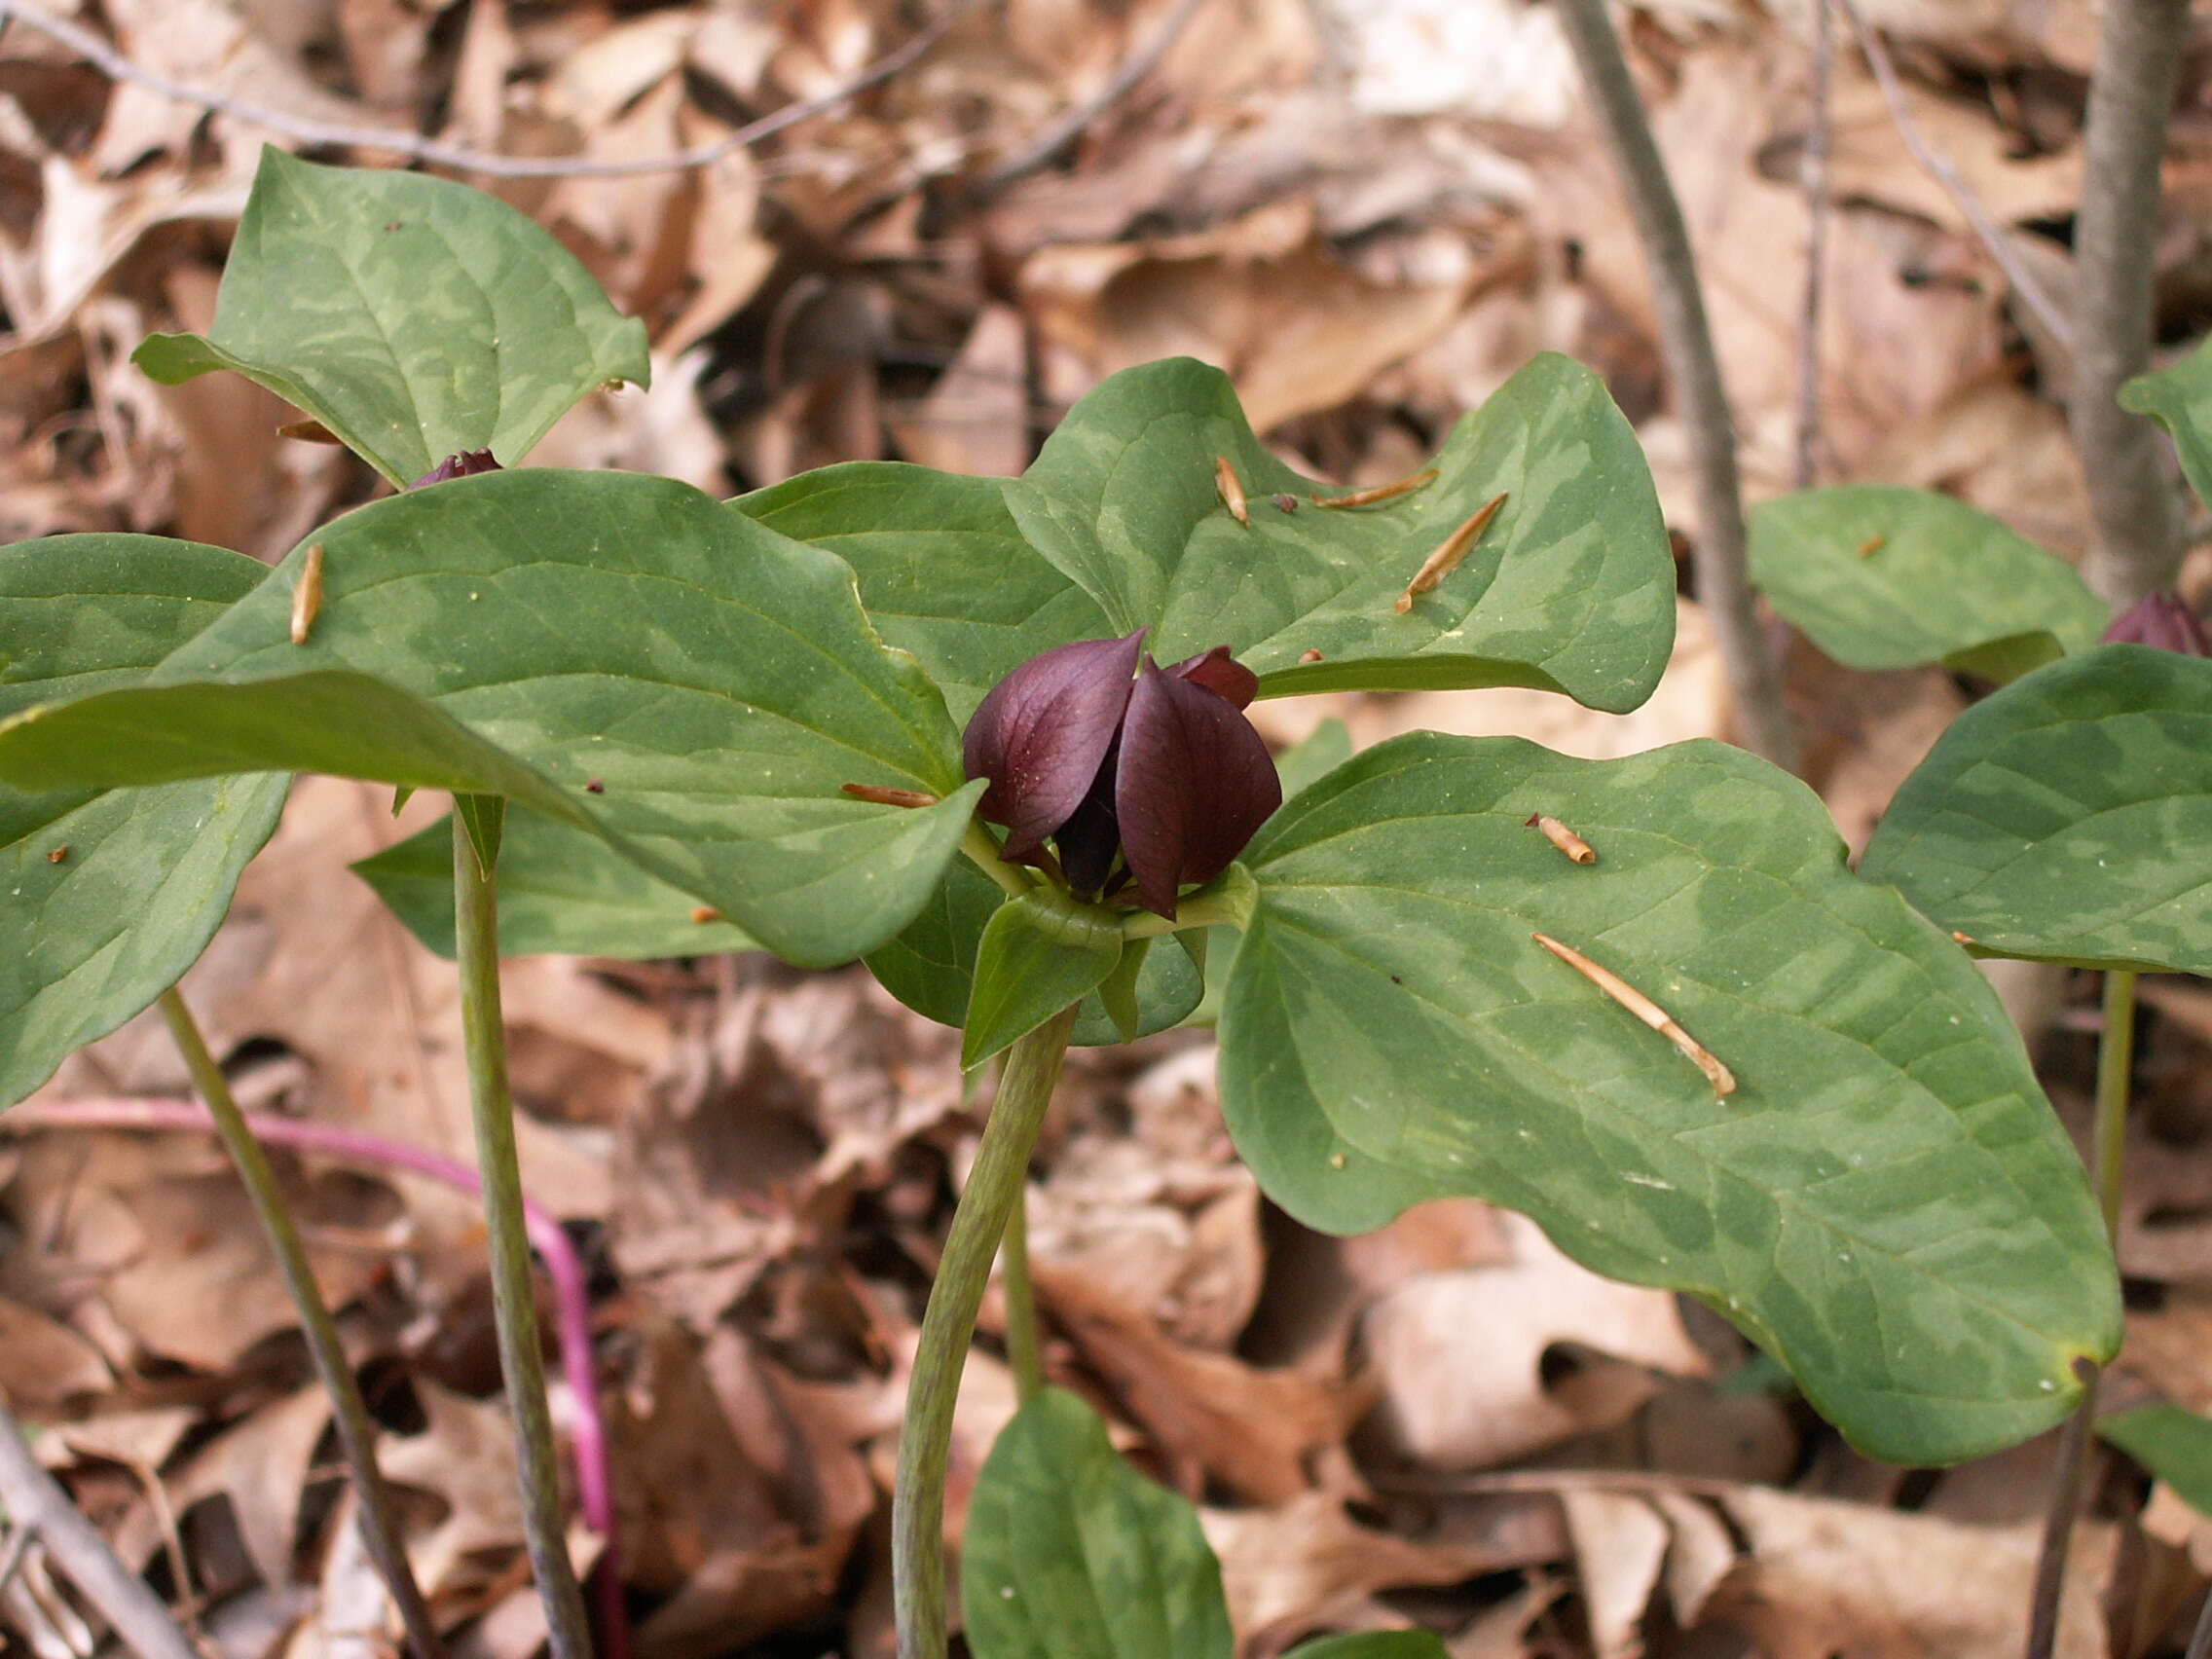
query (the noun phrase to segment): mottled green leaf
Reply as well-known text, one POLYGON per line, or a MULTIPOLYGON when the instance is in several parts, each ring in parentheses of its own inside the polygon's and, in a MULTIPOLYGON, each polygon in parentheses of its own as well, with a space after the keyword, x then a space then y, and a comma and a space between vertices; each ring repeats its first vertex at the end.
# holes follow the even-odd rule
POLYGON ((980 786, 964 784, 943 702, 908 658, 884 650, 860 613, 849 571, 830 555, 779 536, 675 481, 627 474, 535 471, 467 478, 371 504, 316 534, 324 552, 324 602, 308 645, 288 644, 290 587, 306 550, 156 673, 150 685, 30 710, 0 729, 0 778, 30 787, 156 781, 272 766, 341 773, 412 787, 497 794, 600 837, 792 960, 818 966, 866 951, 899 932, 939 885, 980 786), (920 810, 875 805, 840 793, 845 782, 932 792, 948 798, 920 810))
POLYGON ((1229 1659, 1233 1643, 1219 1567, 1190 1503, 1135 1473, 1115 1451, 1099 1419, 1075 1395, 1049 1388, 1023 1407, 1001 1432, 972 1493, 962 1552, 962 1600, 968 1641, 976 1659, 1229 1659))
POLYGON ((2212 974, 2212 662, 2132 645, 2104 645, 2038 671, 1977 704, 1955 721, 1899 790, 1862 860, 1865 877, 1894 884, 1923 912, 1989 953, 2111 967, 2212 974))
POLYGON ((421 173, 319 166, 266 147, 221 283, 209 335, 155 335, 132 358, 153 379, 171 385, 215 369, 233 369, 309 413, 396 485, 406 485, 457 452, 489 448, 503 464, 518 461, 571 406, 605 381, 647 382, 649 367, 644 324, 618 316, 592 276, 548 232, 494 196, 421 173))
MULTIPOLYGON (((498 870, 499 941, 501 955, 569 954, 643 960, 757 948, 740 930, 702 909, 694 896, 658 879, 587 831, 518 809, 506 818, 498 870)), ((445 820, 351 866, 419 940, 441 957, 455 955, 454 891, 450 825, 445 820)))
POLYGON ((2097 1426, 2100 1437, 2125 1453, 2200 1513, 2212 1516, 2212 1419, 2169 1405, 2154 1404, 2101 1419, 2097 1426))
MULTIPOLYGON (((195 961, 226 912, 241 869, 274 830, 289 780, 263 773, 137 789, 65 788, 28 793, 0 784, 0 903, 7 921, 0 956, 0 1105, 35 1089, 70 1051, 102 1036, 146 1007, 195 961)), ((206 626, 267 574, 263 565, 223 549, 149 536, 88 535, 50 537, 0 551, 0 717, 55 696, 82 695, 136 682, 151 666, 206 626)))
POLYGON ((2182 360, 2163 370, 2140 376, 2121 387, 2118 400, 2122 408, 2153 418, 2171 434, 2185 473, 2199 498, 2212 504, 2212 338, 2206 339, 2182 360))
POLYGON ((1448 1659, 1448 1651, 1439 1637, 1427 1631, 1402 1630, 1394 1631, 1353 1633, 1311 1641, 1290 1650, 1284 1659, 1448 1659))
POLYGON ((2009 1444, 2062 1419, 2078 1395, 2075 1359, 2109 1357, 2120 1336, 2117 1276, 2086 1182, 1998 1000, 1968 958, 1890 891, 1853 878, 1827 813, 1803 785, 1738 750, 1699 741, 1609 762, 1570 759, 1520 741, 1414 734, 1364 753, 1290 801, 1245 854, 1263 900, 1239 951, 1222 1019, 1224 1107, 1240 1151, 1273 1199, 1309 1224, 1343 1233, 1375 1227, 1422 1198, 1466 1194, 1526 1211, 1585 1266, 1618 1278, 1690 1292, 1726 1314, 1791 1369, 1811 1401, 1869 1455, 1906 1463, 1944 1463, 2009 1444), (1653 1000, 1734 1071, 1739 1088, 1721 1099, 1685 1054, 1530 937, 1539 931, 1577 950, 1653 1000), (1597 850, 1594 865, 1573 865, 1525 821, 1538 812, 1562 819, 1597 850))
POLYGON ((1041 889, 1002 903, 985 925, 978 944, 971 995, 963 1028, 963 1067, 976 1066, 1098 988, 1123 959, 1123 943, 1118 917, 1052 890, 1041 889))
POLYGON ((1846 666, 1866 670, 1901 669, 1935 662, 2000 682, 2096 642, 2110 612, 2068 564, 1961 501, 1935 493, 1890 486, 1859 485, 1804 492, 1760 503, 1750 515, 1751 574, 1784 618, 1803 630, 1823 651, 1846 666))
MULTIPOLYGON (((924 1016, 956 1028, 963 1023, 970 1001, 977 947, 986 925, 1006 900, 1001 890, 965 859, 952 865, 944 881, 905 931, 866 957, 868 968, 893 996, 924 1016)), ((1143 958, 1135 990, 1139 1013, 1138 1035, 1146 1035, 1177 1025, 1198 1006, 1204 987, 1186 948, 1167 948, 1164 941, 1143 958)), ((1075 1046, 1108 1046, 1125 1040, 1098 995, 1086 996, 1070 1040, 1075 1046)))
POLYGON ((850 462, 812 471, 734 500, 732 507, 789 536, 830 548, 854 568, 864 607, 889 645, 908 650, 943 691, 955 721, 964 724, 988 688, 1022 662, 1062 643, 1104 637, 1111 631, 1095 602, 1027 544, 1004 503, 1002 481, 892 462, 850 462))
POLYGON ((1262 695, 1363 687, 1528 685, 1562 691, 1594 708, 1626 712, 1647 698, 1668 659, 1674 632, 1674 566, 1649 472, 1633 433, 1594 374, 1567 358, 1539 355, 1456 427, 1436 459, 1437 480, 1377 506, 1328 510, 1305 498, 1345 493, 1302 477, 1275 460, 1251 431, 1225 375, 1187 358, 1154 363, 1113 376, 1077 405, 1022 479, 1005 486, 1007 502, 1025 537, 1100 604, 1111 635, 1149 625, 1148 646, 1162 663, 1224 643, 1262 677, 1262 695), (1500 492, 1508 498, 1460 566, 1400 615, 1392 604, 1451 533, 1500 492), (1216 457, 1232 461, 1249 503, 1250 528, 1236 523, 1216 491, 1216 457), (1288 512, 1271 498, 1280 492, 1296 502, 1288 512))

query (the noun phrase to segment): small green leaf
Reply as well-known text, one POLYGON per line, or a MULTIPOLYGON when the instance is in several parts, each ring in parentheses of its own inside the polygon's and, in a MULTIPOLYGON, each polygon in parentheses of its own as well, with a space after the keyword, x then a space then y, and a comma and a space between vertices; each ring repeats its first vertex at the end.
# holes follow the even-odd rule
POLYGON ((1153 941, 1149 939, 1139 939, 1125 942, 1116 967, 1096 988, 1097 1000, 1115 1026, 1117 1036, 1124 1042, 1134 1041, 1143 1023, 1143 1013, 1137 993, 1139 977, 1153 941))
POLYGON ((1284 1659, 1448 1659, 1448 1651, 1439 1637, 1427 1631, 1400 1630, 1396 1631, 1354 1633, 1315 1640, 1290 1650, 1284 1659))
POLYGON ((457 452, 489 449, 505 465, 520 460, 569 408, 604 382, 646 383, 650 370, 643 322, 618 316, 594 279, 549 233, 495 196, 421 173, 319 166, 266 147, 221 283, 210 334, 154 335, 132 358, 151 378, 173 385, 217 368, 237 371, 311 415, 401 488, 457 452))
POLYGON ((29 787, 153 782, 276 766, 498 795, 591 833, 795 962, 824 966, 874 947, 905 926, 941 880, 981 785, 962 785, 954 734, 939 695, 907 658, 883 649, 860 611, 849 571, 830 555, 776 535, 679 483, 632 474, 537 471, 473 477, 373 503, 316 534, 324 552, 324 603, 309 645, 288 643, 290 588, 302 552, 160 670, 147 686, 31 709, 0 728, 0 776, 29 787), (843 782, 919 790, 946 797, 921 810, 878 805, 844 796, 843 782))
POLYGON ((1992 954, 2128 969, 2212 974, 2212 888, 2204 851, 2212 842, 2212 661, 2132 645, 2112 645, 2047 666, 1980 702, 1954 721, 1894 798, 1861 863, 1865 878, 1894 884, 1924 913, 1992 954))
POLYGON ((829 466, 735 499, 733 508, 791 537, 826 547, 846 561, 857 574, 863 606, 889 645, 909 651, 942 690, 955 722, 964 724, 987 689, 1019 664, 1058 645, 1110 634, 1097 604, 1028 545, 1005 505, 1002 480, 945 473, 903 463, 863 461, 829 466))
POLYGON ((1154 363, 1111 377, 1075 407, 1023 478, 1005 486, 1007 503, 1025 537, 1100 604, 1111 635, 1150 626, 1147 647, 1162 663, 1225 643, 1262 678, 1262 696, 1335 689, 1526 685, 1561 691, 1591 707, 1624 713, 1648 697, 1671 652, 1675 613, 1673 558, 1646 463, 1630 427, 1590 370, 1549 353, 1533 360, 1457 426, 1435 461, 1436 481, 1376 506, 1325 510, 1305 498, 1345 493, 1302 477, 1278 461, 1251 431, 1226 376, 1188 358, 1154 363), (1457 569, 1401 615, 1392 607, 1413 576, 1456 528, 1501 492, 1507 500, 1457 569), (1250 528, 1237 524, 1216 492, 1216 457, 1232 462, 1249 503, 1250 528), (1289 512, 1270 498, 1279 492, 1295 499, 1289 512))
MULTIPOLYGON (((0 784, 0 894, 10 944, 0 952, 0 1104, 11 1104, 43 1083, 69 1051, 110 1031, 153 1002, 193 964, 227 911, 240 871, 274 830, 289 783, 285 775, 261 774, 138 789, 64 788, 31 794, 0 784)), ((135 683, 153 664, 208 625, 267 574, 261 564, 221 548, 136 535, 58 535, 0 550, 0 717, 43 701, 135 683)))
POLYGON ((1124 951, 1118 917, 1050 889, 1040 889, 1001 904, 984 927, 977 953, 974 982, 964 1024, 962 1066, 977 1065, 1096 989, 1115 970, 1124 951))
POLYGON ((2212 338, 2205 340, 2186 357, 2166 369, 2139 376, 2123 385, 2117 399, 2122 408, 2155 419, 2172 437, 2190 484, 2201 499, 2212 504, 2212 338))
POLYGON ((2109 1416, 2098 1422, 2098 1435, 2133 1458, 2201 1514, 2212 1515, 2212 1420, 2169 1405, 2155 1404, 2109 1416))
POLYGON ((1945 1463, 2009 1444, 2062 1419, 2079 1394, 2074 1360, 2109 1356, 2120 1335, 2117 1275, 2085 1179, 1997 998, 1966 956, 1890 891, 1853 879, 1826 811, 1801 783, 1739 751, 1700 741, 1607 762, 1570 759, 1520 741, 1415 734, 1366 752, 1296 796, 1246 850, 1263 901, 1238 953, 1222 1018, 1222 1095, 1232 1135, 1271 1197, 1306 1223, 1341 1233, 1373 1228, 1420 1198, 1472 1195, 1524 1211, 1595 1272, 1700 1296, 1789 1367, 1814 1404, 1869 1455, 1907 1463, 1945 1463), (1673 1044, 1530 938, 1539 932, 1571 946, 1653 1001, 1734 1072, 1739 1088, 1723 1099, 1673 1044), (1537 812, 1560 818, 1597 850, 1594 865, 1573 865, 1525 822, 1537 812))
POLYGON ((455 812, 461 822, 481 874, 490 877, 498 864, 505 818, 505 801, 500 795, 463 794, 454 796, 455 812))
POLYGON ((1135 1473, 1112 1448, 1105 1426, 1083 1401, 1059 1389, 1046 1389, 1003 1428, 974 1487, 962 1553, 962 1603, 968 1641, 976 1659, 1231 1659, 1232 1637, 1219 1567, 1190 1503, 1135 1473))
MULTIPOLYGON (((692 896, 656 878, 590 833, 526 811, 511 809, 506 818, 498 869, 500 953, 505 956, 567 954, 641 960, 757 949, 741 931, 712 915, 700 921, 701 907, 692 896)), ((425 947, 448 959, 455 954, 454 901, 450 825, 441 822, 351 866, 425 947)))
MULTIPOLYGON (((866 956, 867 968, 894 997, 924 1016, 949 1026, 961 1026, 969 1006, 977 945, 990 919, 1006 902, 1001 890, 964 858, 951 865, 946 879, 903 933, 866 956)), ((1203 984, 1186 949, 1154 949, 1143 955, 1135 988, 1139 1014, 1138 1037, 1166 1029, 1183 1020, 1198 1004, 1203 984)), ((1077 1046, 1108 1046, 1124 1040, 1098 993, 1086 997, 1070 1041, 1077 1046)), ((1195 937, 1178 933, 1178 942, 1195 937)))
POLYGON ((1945 496, 1906 488, 1865 485, 1808 491, 1767 501, 1752 509, 1750 524, 1751 573, 1784 618, 1803 630, 1825 654, 1850 668, 1884 671, 1936 663, 2001 682, 2096 642, 2110 613, 2070 566, 1990 517, 1945 496))

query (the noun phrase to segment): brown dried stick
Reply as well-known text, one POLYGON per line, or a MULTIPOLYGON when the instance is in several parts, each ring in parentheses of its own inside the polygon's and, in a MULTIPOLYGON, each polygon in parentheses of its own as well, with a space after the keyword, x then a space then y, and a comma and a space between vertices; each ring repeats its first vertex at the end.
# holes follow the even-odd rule
POLYGON ((92 31, 18 0, 0 0, 0 26, 15 19, 63 45, 113 81, 139 86, 161 95, 259 126, 307 145, 373 150, 486 176, 510 178, 628 177, 702 167, 845 102, 903 71, 932 49, 978 0, 960 0, 946 15, 853 79, 818 96, 788 105, 711 142, 663 155, 616 161, 503 156, 451 144, 397 129, 358 128, 296 115, 175 79, 136 63, 92 31))
POLYGON ((1652 1029, 1666 1037, 1697 1066, 1713 1086, 1716 1100, 1735 1092, 1737 1081, 1726 1066, 1686 1032, 1670 1014, 1641 991, 1579 952, 1539 932, 1530 934, 1534 941, 1567 964, 1652 1029))
POLYGON ((1507 498, 1506 493, 1500 493, 1471 514, 1424 562, 1393 605, 1393 609, 1400 614, 1409 612, 1417 596, 1430 592, 1464 560, 1507 498))
POLYGON ((76 1508, 58 1483, 35 1457, 18 1422, 0 1405, 0 1504, 14 1529, 31 1530, 47 1553, 138 1659, 197 1659, 185 1637, 149 1585, 127 1569, 103 1537, 76 1508))
POLYGON ((1526 827, 1535 828, 1557 848, 1574 863, 1586 866, 1597 862, 1597 853, 1585 840, 1556 818, 1539 814, 1526 820, 1526 827))
POLYGON ((1308 498, 1315 506, 1326 508, 1356 508, 1381 502, 1424 487, 1439 476, 1437 467, 1432 466, 1401 479, 1336 497, 1314 496, 1308 498))

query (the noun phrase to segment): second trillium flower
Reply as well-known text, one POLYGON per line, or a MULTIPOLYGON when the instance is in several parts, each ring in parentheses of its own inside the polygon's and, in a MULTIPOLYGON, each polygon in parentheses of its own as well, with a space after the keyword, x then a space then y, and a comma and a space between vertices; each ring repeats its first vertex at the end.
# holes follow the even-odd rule
POLYGON ((1143 629, 1123 639, 1080 642, 1049 650, 1014 669, 987 694, 967 726, 963 748, 966 774, 990 782, 977 809, 983 818, 1008 830, 1003 855, 1012 862, 1036 862, 1048 838, 1054 843, 1071 889, 1083 897, 1106 897, 1132 881, 1142 906, 1172 921, 1180 888, 1220 876, 1282 800, 1279 780, 1264 742, 1242 713, 1257 692, 1257 679, 1221 645, 1163 670, 1142 652, 1143 629))

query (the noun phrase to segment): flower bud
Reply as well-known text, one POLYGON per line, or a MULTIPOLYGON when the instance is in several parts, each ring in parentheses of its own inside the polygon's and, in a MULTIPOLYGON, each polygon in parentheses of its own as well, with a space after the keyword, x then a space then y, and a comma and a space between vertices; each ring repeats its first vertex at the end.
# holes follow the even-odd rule
POLYGON ((2101 643, 2129 643, 2199 657, 2212 656, 2212 648, 2198 620, 2177 595, 2169 591, 2152 591, 2113 621, 2101 636, 2101 643))
POLYGON ((413 481, 409 488, 416 489, 457 478, 502 470, 489 448, 453 453, 431 470, 413 481))
POLYGON ((1279 781, 1264 742, 1241 713, 1257 692, 1257 679, 1221 645, 1163 670, 1141 652, 1141 629, 1122 639, 1080 642, 1047 651, 1016 668, 987 694, 968 725, 963 746, 967 776, 989 780, 978 813, 1008 830, 1003 855, 1014 862, 1042 863, 1043 844, 1051 839, 1071 890, 1086 897, 1109 897, 1132 882, 1142 906, 1173 920, 1179 888, 1220 876, 1281 801, 1279 781))

